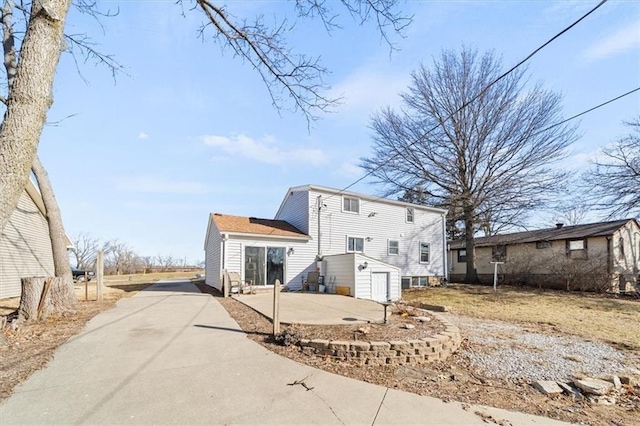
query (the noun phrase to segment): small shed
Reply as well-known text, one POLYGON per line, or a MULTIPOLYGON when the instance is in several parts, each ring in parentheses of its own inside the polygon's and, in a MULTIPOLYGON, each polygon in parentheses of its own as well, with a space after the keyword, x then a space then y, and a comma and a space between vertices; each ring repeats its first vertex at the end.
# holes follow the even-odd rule
POLYGON ((347 254, 328 255, 324 256, 321 265, 321 272, 328 291, 343 294, 347 294, 356 298, 373 300, 379 302, 400 300, 401 296, 401 273, 399 268, 359 253, 345 253, 347 254))

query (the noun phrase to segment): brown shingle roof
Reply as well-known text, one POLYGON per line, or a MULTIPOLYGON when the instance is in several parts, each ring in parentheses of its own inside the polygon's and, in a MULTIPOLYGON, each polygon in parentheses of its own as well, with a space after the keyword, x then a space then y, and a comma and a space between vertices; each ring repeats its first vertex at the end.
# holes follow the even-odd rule
MULTIPOLYGON (((481 247, 510 244, 517 244, 530 243, 540 241, 549 241, 613 235, 613 233, 630 221, 636 221, 633 219, 624 219, 615 221, 586 224, 581 225, 567 226, 528 231, 484 237, 475 238, 475 247, 481 247)), ((449 243, 451 249, 464 249, 466 244, 464 240, 456 240, 449 243)))
POLYGON ((224 215, 219 213, 213 213, 211 216, 220 232, 280 236, 287 237, 310 238, 294 226, 285 221, 228 215, 224 215))

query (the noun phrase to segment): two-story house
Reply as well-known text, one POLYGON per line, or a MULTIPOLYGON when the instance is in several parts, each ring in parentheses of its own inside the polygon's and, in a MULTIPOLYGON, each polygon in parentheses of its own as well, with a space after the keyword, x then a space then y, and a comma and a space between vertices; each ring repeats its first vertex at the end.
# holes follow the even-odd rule
POLYGON ((291 290, 300 289, 309 272, 319 270, 327 291, 345 293, 355 297, 381 301, 400 299, 401 287, 422 286, 446 276, 447 266, 445 231, 445 210, 313 185, 290 188, 273 220, 225 215, 216 213, 210 215, 205 245, 206 283, 221 290, 221 274, 223 270, 238 272, 243 280, 255 286, 272 286, 277 279, 291 290))

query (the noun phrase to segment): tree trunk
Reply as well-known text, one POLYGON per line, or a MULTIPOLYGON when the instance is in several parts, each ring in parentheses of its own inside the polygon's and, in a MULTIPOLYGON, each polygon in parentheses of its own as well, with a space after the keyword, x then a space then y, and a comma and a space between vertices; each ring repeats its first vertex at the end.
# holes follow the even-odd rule
POLYGON ((19 198, 27 183, 39 140, 46 118, 46 114, 53 101, 52 90, 54 75, 60 57, 64 23, 71 0, 43 0, 32 2, 29 21, 24 39, 20 49, 20 58, 16 74, 7 101, 6 110, 0 130, 0 210, 0 233, 5 228, 10 216, 17 206, 19 198))
POLYGON ((67 306, 58 302, 65 299, 59 296, 60 293, 66 293, 68 287, 60 277, 30 277, 28 278, 22 278, 22 293, 18 311, 17 323, 20 324, 27 322, 31 322, 46 318, 50 315, 66 310, 67 306))
POLYGON ((465 226, 466 255, 466 269, 465 282, 474 284, 479 282, 475 263, 475 253, 474 230, 474 224, 473 211, 471 207, 465 206, 463 210, 465 226))
POLYGON ((55 276, 60 279, 53 288, 50 294, 51 302, 57 311, 67 310, 75 307, 76 301, 72 275, 69 263, 67 249, 67 239, 62 220, 61 213, 46 171, 42 165, 37 154, 34 160, 32 169, 36 178, 43 200, 45 207, 51 243, 54 264, 55 276))

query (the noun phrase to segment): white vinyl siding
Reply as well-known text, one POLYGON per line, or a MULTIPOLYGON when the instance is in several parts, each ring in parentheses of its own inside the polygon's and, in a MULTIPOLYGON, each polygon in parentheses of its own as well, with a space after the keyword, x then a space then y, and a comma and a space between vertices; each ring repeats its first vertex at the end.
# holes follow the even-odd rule
MULTIPOLYGON (((304 233, 308 234, 310 225, 310 195, 308 191, 291 191, 283 202, 281 207, 274 219, 279 220, 283 220, 291 224, 304 233)), ((314 198, 313 203, 317 202, 314 198)), ((310 226, 314 226, 312 222, 310 226)))
POLYGON ((12 214, 0 237, 0 299, 19 296, 21 292, 21 277, 50 276, 54 275, 53 259, 47 221, 29 195, 24 191, 19 200, 17 208, 12 214))
POLYGON ((419 206, 414 206, 414 224, 406 222, 406 205, 388 203, 383 200, 371 201, 360 199, 360 215, 342 213, 342 197, 311 188, 309 198, 311 206, 307 207, 310 214, 309 225, 310 245, 317 251, 318 225, 318 211, 314 207, 318 195, 322 195, 323 208, 320 214, 321 240, 322 255, 344 254, 347 250, 346 236, 365 237, 365 255, 401 268, 403 276, 444 276, 444 258, 442 214, 419 206), (424 242, 430 244, 430 263, 419 263, 419 242, 424 242), (388 250, 388 240, 398 240, 399 255, 389 255, 388 250))
POLYGON ((207 244, 205 248, 205 283, 208 285, 220 290, 222 289, 221 283, 222 269, 221 265, 222 263, 222 239, 218 230, 212 222, 209 228, 210 233, 207 237, 207 244))

